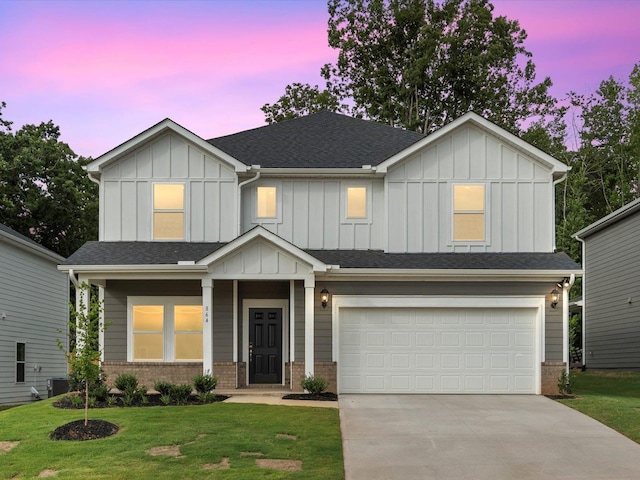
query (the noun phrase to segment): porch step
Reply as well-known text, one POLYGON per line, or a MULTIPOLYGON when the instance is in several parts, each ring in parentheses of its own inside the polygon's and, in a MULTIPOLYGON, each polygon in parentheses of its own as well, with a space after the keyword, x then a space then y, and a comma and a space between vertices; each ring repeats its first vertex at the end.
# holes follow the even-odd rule
POLYGON ((261 386, 257 387, 253 387, 248 388, 228 389, 216 389, 215 392, 217 394, 231 396, 258 396, 281 397, 285 395, 293 393, 290 389, 286 389, 280 386, 278 388, 261 386))

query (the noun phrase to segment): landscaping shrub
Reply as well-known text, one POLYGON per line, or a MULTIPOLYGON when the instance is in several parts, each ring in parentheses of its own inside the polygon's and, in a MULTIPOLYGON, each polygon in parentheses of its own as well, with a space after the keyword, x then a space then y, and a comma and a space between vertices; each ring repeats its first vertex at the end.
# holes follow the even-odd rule
POLYGON ((559 377, 558 384, 557 383, 559 393, 562 395, 566 395, 572 393, 570 376, 567 374, 566 370, 563 369, 559 377))
POLYGON ((119 374, 114 383, 117 389, 122 392, 121 400, 124 406, 131 406, 143 404, 145 402, 147 390, 144 386, 138 388, 138 380, 133 374, 119 374))
POLYGON ((305 390, 311 394, 319 394, 326 390, 328 385, 326 379, 321 377, 309 376, 305 376, 301 382, 301 387, 305 390))
POLYGON ((209 374, 200 374, 195 376, 193 380, 193 384, 195 388, 199 395, 204 395, 212 392, 216 388, 217 382, 217 377, 213 376, 209 374))
POLYGON ((171 391, 171 389, 174 385, 172 383, 164 381, 156 381, 154 384, 154 389, 160 393, 160 395, 165 396, 169 396, 171 391))
POLYGON ((134 389, 138 387, 138 380, 134 375, 130 374, 121 374, 116 377, 114 384, 116 388, 122 392, 129 389, 130 390, 134 389))
POLYGON ((177 404, 182 405, 186 404, 188 401, 193 387, 189 384, 182 384, 180 385, 172 385, 170 396, 177 404))
POLYGON ((91 387, 89 393, 90 399, 94 399, 94 401, 104 401, 107 399, 109 392, 109 387, 103 384, 98 385, 94 385, 92 389, 91 387))

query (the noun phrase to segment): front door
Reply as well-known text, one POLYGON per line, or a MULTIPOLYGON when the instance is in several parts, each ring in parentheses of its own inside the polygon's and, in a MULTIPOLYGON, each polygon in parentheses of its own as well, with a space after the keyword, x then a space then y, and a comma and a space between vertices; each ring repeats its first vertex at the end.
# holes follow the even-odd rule
POLYGON ((282 383, 282 308, 249 308, 249 383, 277 384, 282 383))

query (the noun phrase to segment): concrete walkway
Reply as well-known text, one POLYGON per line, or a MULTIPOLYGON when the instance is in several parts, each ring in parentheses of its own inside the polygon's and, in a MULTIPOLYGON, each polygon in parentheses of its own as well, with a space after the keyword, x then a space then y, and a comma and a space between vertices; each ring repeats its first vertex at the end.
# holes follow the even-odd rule
POLYGON ((282 396, 266 395, 253 394, 251 395, 235 395, 223 401, 226 403, 239 403, 258 404, 281 405, 305 407, 336 408, 338 408, 338 402, 334 401, 320 401, 298 400, 287 400, 280 397, 282 396))
POLYGON ((527 479, 608 479, 640 479, 640 445, 590 418, 542 396, 402 395, 342 395, 339 401, 345 463, 346 480, 408 479, 472 479, 476 480, 527 479))

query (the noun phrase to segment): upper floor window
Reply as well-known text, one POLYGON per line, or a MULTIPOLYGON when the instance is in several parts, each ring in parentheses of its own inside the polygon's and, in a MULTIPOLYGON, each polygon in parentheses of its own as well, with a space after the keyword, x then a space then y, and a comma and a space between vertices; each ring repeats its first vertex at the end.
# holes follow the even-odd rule
POLYGON ((172 297, 160 298, 142 298, 130 297, 130 350, 129 357, 131 361, 201 361, 203 356, 203 325, 202 304, 194 304, 201 301, 200 296, 189 299, 172 297))
POLYGON ((154 239, 158 240, 182 240, 185 238, 184 231, 184 192, 185 188, 184 184, 164 184, 156 183, 153 189, 153 204, 154 208, 153 217, 153 227, 154 239))
POLYGON ((453 198, 453 241, 485 241, 485 185, 454 185, 453 198))
POLYGON ((16 345, 16 383, 25 383, 25 376, 26 354, 26 343, 17 342, 16 345))
POLYGON ((347 187, 347 211, 346 217, 350 219, 361 219, 367 217, 367 188, 364 186, 358 186, 356 187, 347 187))
POLYGON ((277 218, 277 187, 273 186, 261 186, 256 188, 257 194, 256 217, 259 218, 277 218))

